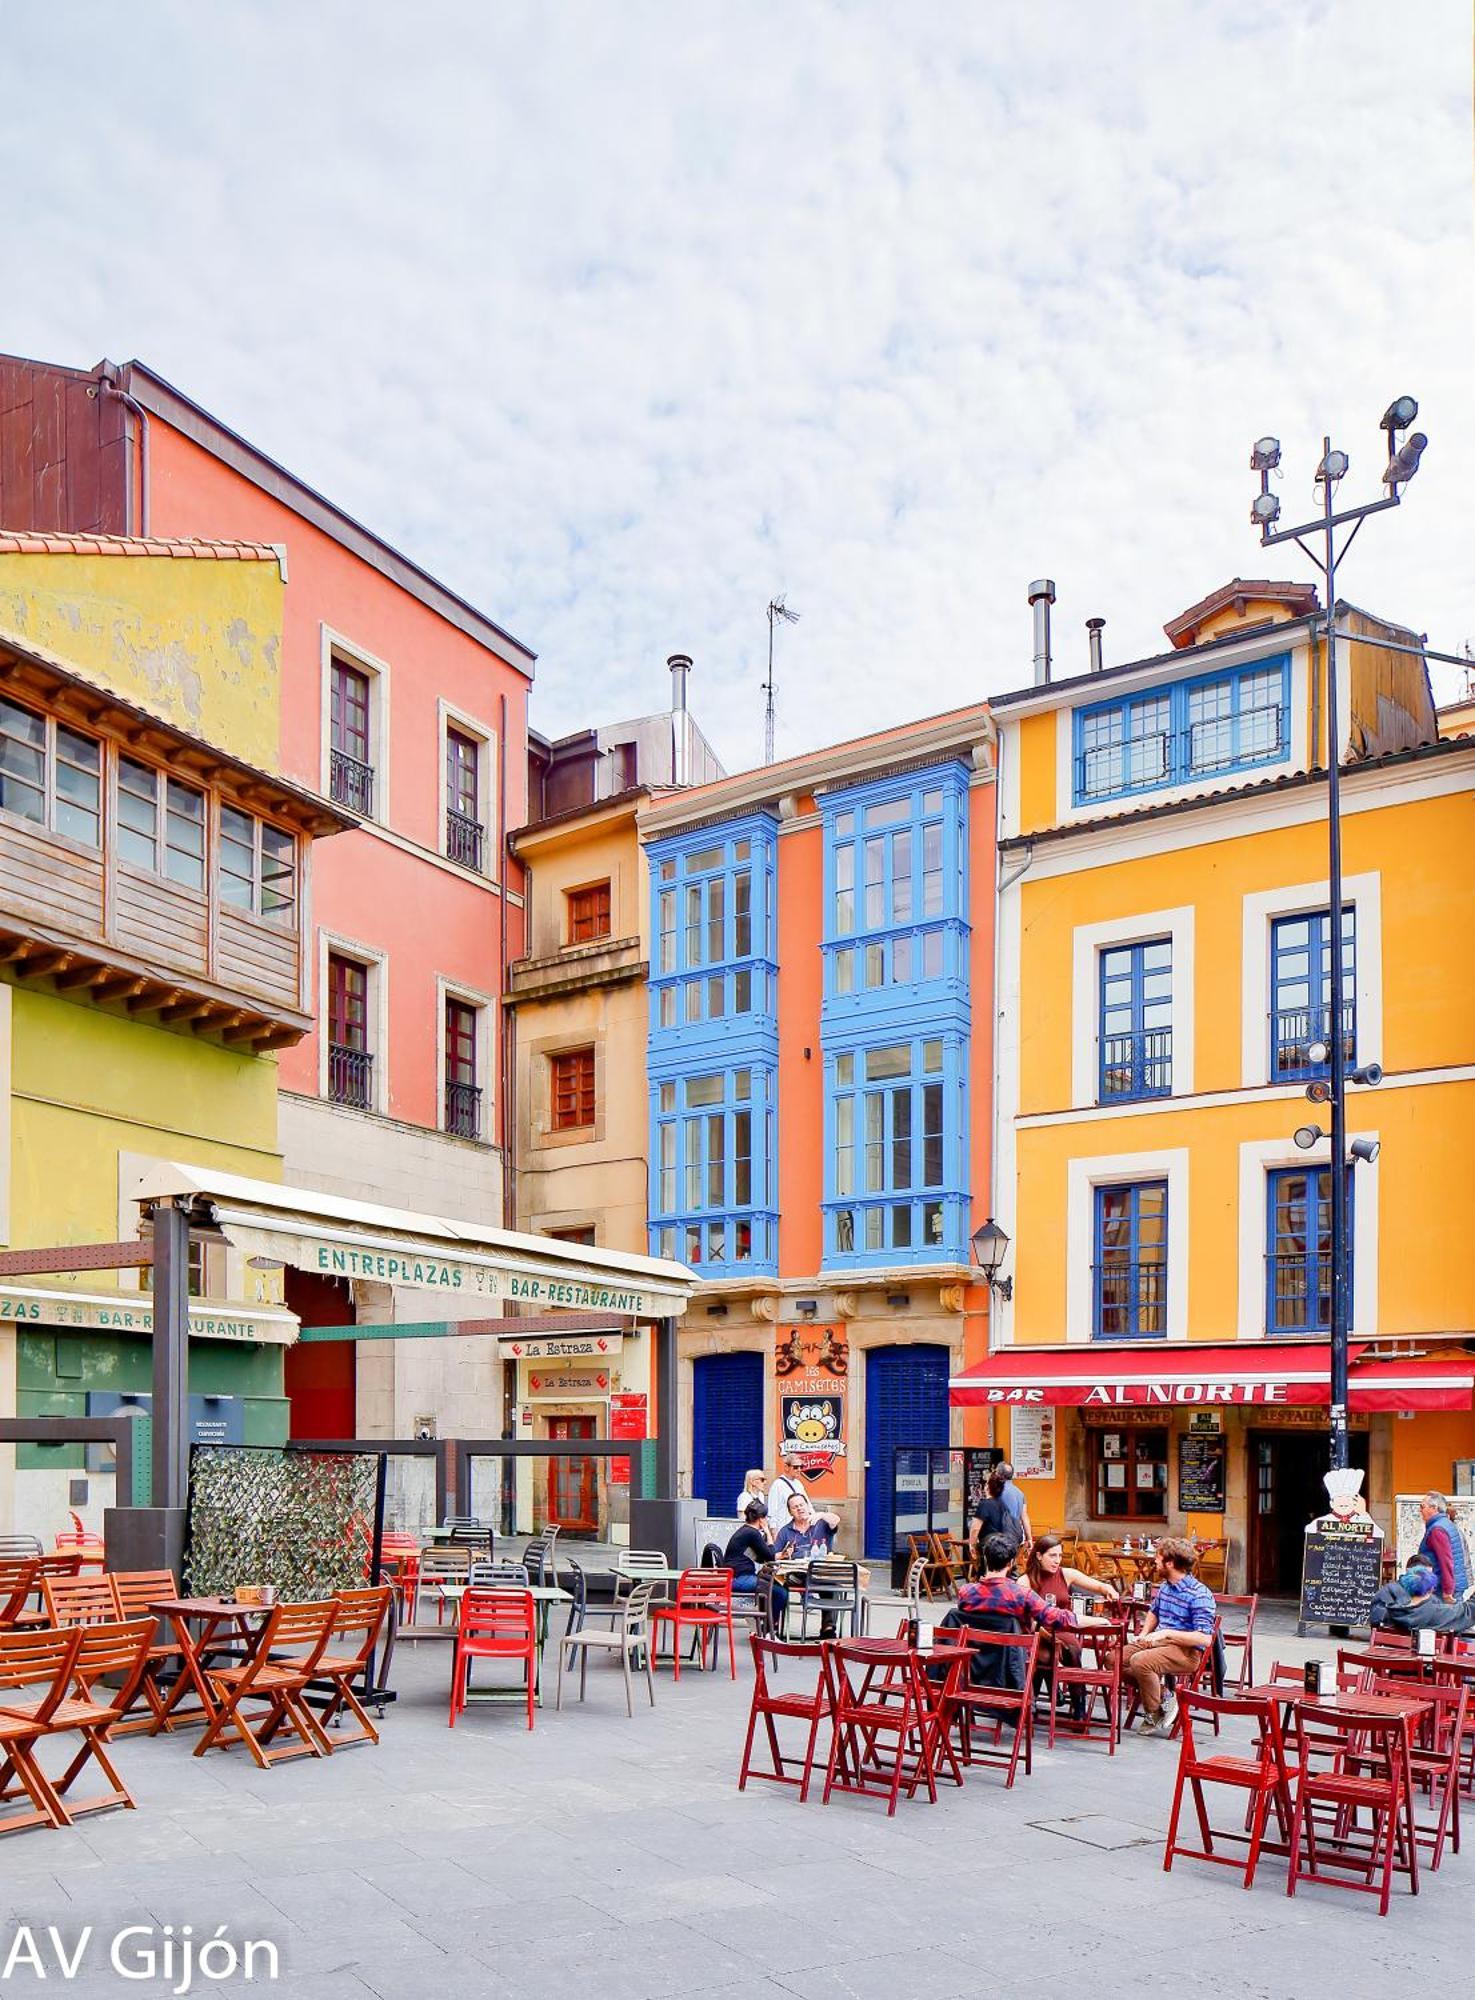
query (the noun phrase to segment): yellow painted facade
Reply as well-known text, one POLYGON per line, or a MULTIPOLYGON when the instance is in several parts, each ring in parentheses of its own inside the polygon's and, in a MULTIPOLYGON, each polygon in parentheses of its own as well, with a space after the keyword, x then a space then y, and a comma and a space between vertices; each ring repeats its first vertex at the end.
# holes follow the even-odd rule
MULTIPOLYGON (((1292 1147, 1292 1129, 1325 1116, 1306 1101, 1304 1081, 1273 1080, 1269 941, 1275 918, 1326 908, 1326 785, 1305 777, 1326 730, 1321 648, 1303 619, 1225 644, 1220 618, 1179 656, 1013 697, 996 707, 1001 756, 999 1219, 1012 1237, 1013 1302, 1000 1310, 996 1351, 1073 1353, 1105 1382, 1126 1343, 1101 1339, 1093 1293, 1096 1189, 1147 1180, 1167 1183, 1166 1338, 1129 1344, 1165 1354, 1196 1343, 1275 1342, 1266 1332, 1268 1173, 1327 1160, 1292 1147), (1148 794, 1075 805, 1073 709, 1244 665, 1289 652, 1288 754, 1280 763, 1148 794), (1172 1094, 1132 1103, 1100 1097, 1100 953, 1115 944, 1172 938, 1172 1094)), ((1475 1177, 1475 903, 1469 857, 1475 850, 1475 744, 1441 747, 1423 665, 1375 643, 1403 631, 1345 609, 1341 625, 1368 638, 1343 650, 1343 864, 1346 901, 1357 909, 1357 1061, 1382 1063, 1382 1085, 1349 1091, 1348 1132, 1380 1141, 1377 1165, 1356 1167, 1353 1185, 1353 1339, 1386 1342, 1396 1354, 1454 1353, 1475 1331, 1475 1263, 1468 1251, 1468 1191, 1475 1177)), ((1275 1569, 1256 1522, 1256 1459, 1279 1418, 1225 1411, 1227 1508, 1223 1517, 1178 1511, 1179 1445, 1188 1417, 1168 1413, 1167 1502, 1156 1527, 1227 1537, 1232 1585, 1275 1569)), ((1453 1460, 1475 1455, 1475 1416, 1463 1411, 1374 1416, 1365 1423, 1371 1503, 1386 1522, 1393 1494, 1450 1484, 1453 1460)), ((1028 1487, 1033 1520, 1110 1538, 1123 1525, 1095 1515, 1101 1469, 1079 1411, 1059 1410, 1057 1475, 1028 1487)), ((1311 1416, 1300 1451, 1309 1466, 1325 1432, 1311 1416)))
POLYGON ((50 553, 0 553, 0 639, 7 636, 128 699, 160 718, 269 772, 279 770, 279 714, 284 581, 278 561, 158 556, 50 553))

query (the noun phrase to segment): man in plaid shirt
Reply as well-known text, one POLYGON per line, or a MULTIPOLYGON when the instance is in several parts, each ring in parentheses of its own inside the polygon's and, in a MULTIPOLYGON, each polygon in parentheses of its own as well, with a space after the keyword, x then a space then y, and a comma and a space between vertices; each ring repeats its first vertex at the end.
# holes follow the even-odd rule
POLYGON ((1137 1683, 1143 1710, 1137 1733, 1147 1735, 1169 1733, 1174 1720, 1174 1708, 1163 1703, 1163 1675, 1187 1676, 1193 1672, 1205 1648, 1212 1644, 1218 1607, 1212 1592, 1192 1574, 1197 1555, 1192 1545, 1178 1538, 1164 1538, 1157 1551, 1165 1579, 1156 1592, 1142 1630, 1124 1654, 1124 1671, 1137 1683))
POLYGON ((1015 1619, 1023 1632, 1038 1624, 1047 1628, 1070 1627, 1077 1623, 1071 1611, 1048 1602, 1029 1586, 1009 1573, 1017 1548, 1005 1535, 991 1535, 983 1539, 981 1551, 985 1574, 980 1580, 960 1585, 956 1604, 964 1623, 970 1613, 990 1613, 1015 1619))

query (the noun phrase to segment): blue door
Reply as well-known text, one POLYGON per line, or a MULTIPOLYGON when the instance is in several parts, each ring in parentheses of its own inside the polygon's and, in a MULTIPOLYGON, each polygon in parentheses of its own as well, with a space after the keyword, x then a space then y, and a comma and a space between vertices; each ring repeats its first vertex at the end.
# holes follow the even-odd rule
MULTIPOLYGON (((949 1442, 949 1349, 938 1345, 882 1346, 868 1351, 866 1372, 865 1479, 864 1553, 889 1561, 893 1554, 894 1480, 898 1450, 915 1446, 947 1446, 949 1442)), ((925 1472, 923 1476, 923 1506, 925 1511, 925 1472)))
POLYGON ((766 1464, 763 1436, 763 1357, 758 1353, 741 1352, 698 1357, 693 1364, 693 1493, 716 1515, 730 1515, 748 1470, 766 1464))

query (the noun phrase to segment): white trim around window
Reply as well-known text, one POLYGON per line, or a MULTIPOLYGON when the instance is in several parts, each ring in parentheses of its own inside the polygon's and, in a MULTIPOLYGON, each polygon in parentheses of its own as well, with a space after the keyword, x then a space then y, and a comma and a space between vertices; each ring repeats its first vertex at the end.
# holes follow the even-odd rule
POLYGON ((1072 1108, 1097 1105, 1100 1004, 1100 954, 1106 948, 1169 936, 1172 946, 1172 1096, 1187 1096, 1194 1090, 1194 907, 1185 906, 1078 926, 1073 931, 1072 1076, 1072 1108))
POLYGON ((496 1102, 492 1028, 494 1003, 490 995, 438 975, 436 981, 436 1057, 437 1125, 443 1132, 446 1128, 446 1003, 455 1000, 476 1009, 476 1077, 481 1093, 479 1143, 493 1143, 496 1102))
POLYGON ((477 817, 483 828, 482 869, 470 872, 501 878, 495 840, 497 736, 492 726, 441 697, 438 701, 438 791, 437 849, 445 857, 447 846, 447 734, 452 729, 479 745, 477 777, 477 817))
MULTIPOLYGON (((1247 894, 1243 899, 1242 1086, 1251 1089, 1270 1084, 1270 941, 1272 924, 1277 918, 1329 909, 1330 885, 1326 879, 1247 894)), ((1381 874, 1377 871, 1343 877, 1343 900, 1356 909, 1356 1047, 1358 1063, 1383 1060, 1381 917, 1381 874)))
POLYGON ((317 954, 318 1096, 327 1102, 328 1096, 330 1006, 329 1001, 328 962, 332 954, 360 962, 369 971, 368 1016, 371 1026, 371 1111, 387 1116, 390 1104, 388 1060, 390 1043, 389 1028, 389 964, 387 952, 346 936, 319 929, 317 954))
POLYGON ((1189 1183, 1189 1151, 1185 1147, 1152 1152, 1076 1157, 1067 1162, 1066 1315, 1065 1337, 1069 1343, 1092 1344, 1104 1353, 1114 1344, 1093 1339, 1093 1277, 1096 1187, 1149 1181, 1167 1181, 1168 1194, 1167 1342, 1188 1339, 1189 1183))
MULTIPOLYGON (((1268 1237, 1268 1178, 1270 1171, 1289 1168, 1310 1169, 1330 1165, 1329 1142, 1303 1153, 1287 1138, 1239 1145, 1238 1338, 1267 1340, 1266 1260, 1268 1237)), ((1378 1332, 1379 1162, 1357 1162, 1352 1167, 1353 1296, 1351 1329, 1357 1338, 1375 1338, 1378 1332)), ((1348 1133, 1348 1143, 1358 1137, 1376 1140, 1377 1132, 1348 1133)), ((1293 1335, 1276 1335, 1274 1341, 1293 1339, 1293 1335)))
POLYGON ((320 791, 324 797, 331 797, 331 665, 335 655, 370 679, 370 763, 374 773, 372 819, 388 823, 390 805, 390 665, 338 631, 323 623, 320 628, 320 791))

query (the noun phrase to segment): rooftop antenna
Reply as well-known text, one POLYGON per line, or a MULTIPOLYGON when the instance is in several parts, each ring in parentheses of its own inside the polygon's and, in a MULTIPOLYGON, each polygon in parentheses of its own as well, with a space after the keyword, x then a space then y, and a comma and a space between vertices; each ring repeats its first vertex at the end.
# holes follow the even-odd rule
POLYGON ((765 765, 774 763, 775 745, 774 632, 776 619, 782 619, 791 624, 799 622, 800 614, 787 607, 784 594, 780 594, 767 605, 767 614, 769 629, 768 654, 768 671, 764 689, 766 696, 765 725, 765 765))

